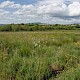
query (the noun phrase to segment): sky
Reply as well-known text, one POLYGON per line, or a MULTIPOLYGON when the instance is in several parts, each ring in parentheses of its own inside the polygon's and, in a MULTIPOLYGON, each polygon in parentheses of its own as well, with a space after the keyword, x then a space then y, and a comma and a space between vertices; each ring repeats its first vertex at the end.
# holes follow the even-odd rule
POLYGON ((0 0, 0 24, 4 24, 19 23, 28 23, 39 22, 43 23, 56 24, 67 24, 80 23, 80 0, 0 0))

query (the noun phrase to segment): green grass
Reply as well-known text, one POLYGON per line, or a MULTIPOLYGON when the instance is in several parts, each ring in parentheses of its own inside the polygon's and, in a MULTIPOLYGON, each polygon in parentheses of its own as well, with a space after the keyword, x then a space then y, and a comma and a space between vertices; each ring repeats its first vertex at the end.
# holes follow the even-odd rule
POLYGON ((61 73, 56 76, 52 75, 48 80, 80 80, 80 32, 78 31, 53 31, 49 32, 50 31, 46 32, 0 32, 0 80, 44 80, 43 76, 47 76, 51 75, 51 72, 49 66, 52 64, 57 64, 59 66, 64 65, 65 67, 65 68, 61 73))

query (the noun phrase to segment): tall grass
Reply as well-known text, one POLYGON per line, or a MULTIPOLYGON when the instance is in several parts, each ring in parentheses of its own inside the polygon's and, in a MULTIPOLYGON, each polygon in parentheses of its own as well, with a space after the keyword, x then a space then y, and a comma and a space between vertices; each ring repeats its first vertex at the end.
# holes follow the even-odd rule
POLYGON ((53 79, 60 80, 80 80, 80 73, 79 75, 80 69, 80 33, 75 31, 71 32, 56 32, 57 31, 53 32, 19 32, 1 32, 0 35, 0 80, 44 80, 44 78, 45 76, 45 80, 55 80, 53 79), (59 74, 56 76, 55 77, 53 73, 52 75, 49 66, 52 64, 57 64, 59 66, 64 65, 65 67, 63 71, 59 74), (50 77, 47 79, 48 76, 52 76, 50 77))

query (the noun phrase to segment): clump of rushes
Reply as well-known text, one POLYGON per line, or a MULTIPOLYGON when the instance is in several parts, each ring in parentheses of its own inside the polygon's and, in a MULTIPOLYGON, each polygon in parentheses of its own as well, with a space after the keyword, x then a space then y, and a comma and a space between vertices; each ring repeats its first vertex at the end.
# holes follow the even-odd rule
POLYGON ((80 80, 80 48, 79 44, 80 42, 80 32, 72 31, 73 32, 67 31, 55 31, 49 32, 49 31, 47 32, 0 32, 0 79, 3 80, 55 80, 80 80))

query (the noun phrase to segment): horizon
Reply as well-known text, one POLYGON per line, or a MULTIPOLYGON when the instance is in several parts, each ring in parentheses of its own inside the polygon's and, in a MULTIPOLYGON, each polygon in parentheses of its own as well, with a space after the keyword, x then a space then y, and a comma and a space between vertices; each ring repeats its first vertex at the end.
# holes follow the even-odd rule
MULTIPOLYGON (((0 27, 2 25, 15 24, 15 25, 18 24, 42 24, 51 25, 55 25, 56 23, 50 23, 52 24, 48 23, 40 23, 34 22, 32 23, 9 23, 5 24, 4 22, 4 24, 0 24, 0 27)), ((64 24, 65 23, 61 24, 57 23, 58 25, 78 25, 76 24, 80 25, 80 23, 72 23, 68 24, 70 23, 64 24)))
POLYGON ((17 0, 0 0, 0 24, 8 24, 15 23, 13 24, 26 23, 35 23, 37 22, 49 24, 77 24, 75 23, 80 24, 80 0, 55 0, 57 1, 51 0, 22 0, 24 1, 20 0, 15 1, 17 0))

